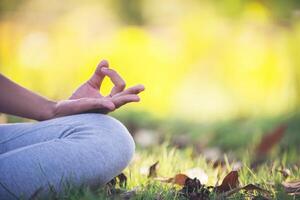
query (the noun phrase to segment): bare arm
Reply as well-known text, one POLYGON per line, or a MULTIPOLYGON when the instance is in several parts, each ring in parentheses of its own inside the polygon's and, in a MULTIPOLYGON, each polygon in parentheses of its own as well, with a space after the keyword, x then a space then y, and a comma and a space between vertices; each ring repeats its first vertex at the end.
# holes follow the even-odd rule
POLYGON ((38 120, 43 120, 48 118, 52 115, 56 102, 51 101, 28 90, 17 84, 0 74, 0 112, 1 112, 18 116, 38 120))
POLYGON ((72 95, 69 99, 56 102, 47 99, 17 84, 0 74, 0 112, 37 120, 45 120, 57 117, 87 112, 91 112, 108 113, 130 102, 136 102, 140 100, 138 94, 144 90, 144 85, 137 85, 125 90, 125 83, 118 73, 111 69, 109 69, 108 62, 104 60, 99 63, 95 72, 90 79, 81 85, 72 95), (102 96, 99 92, 102 82, 105 76, 110 78, 114 85, 109 96, 102 96))

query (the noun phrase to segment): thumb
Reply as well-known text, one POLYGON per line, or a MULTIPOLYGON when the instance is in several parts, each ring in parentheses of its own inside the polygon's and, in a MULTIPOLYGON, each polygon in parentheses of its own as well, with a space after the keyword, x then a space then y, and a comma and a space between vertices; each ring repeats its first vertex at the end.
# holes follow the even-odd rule
POLYGON ((97 89, 100 89, 102 83, 105 76, 106 75, 101 72, 101 68, 105 68, 104 67, 108 68, 109 66, 109 64, 107 60, 102 60, 97 66, 97 67, 94 73, 90 79, 89 79, 88 83, 93 87, 97 89))

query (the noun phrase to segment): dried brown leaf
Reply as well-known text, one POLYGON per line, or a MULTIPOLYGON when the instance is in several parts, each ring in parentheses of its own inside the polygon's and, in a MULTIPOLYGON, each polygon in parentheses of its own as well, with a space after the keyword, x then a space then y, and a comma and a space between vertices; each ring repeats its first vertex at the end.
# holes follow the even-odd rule
POLYGON ((107 183, 105 189, 106 189, 106 193, 109 195, 115 194, 119 192, 119 189, 116 189, 117 183, 118 183, 120 188, 125 187, 126 187, 127 183, 127 178, 124 173, 123 173, 119 174, 119 175, 115 177, 107 183))
POLYGON ((300 180, 296 180, 298 181, 285 182, 281 184, 283 185, 285 192, 286 190, 286 193, 294 195, 300 195, 300 180))
POLYGON ((174 183, 178 185, 184 186, 186 182, 186 180, 192 179, 187 176, 188 175, 182 174, 178 174, 176 175, 175 176, 172 181, 174 183))
POLYGON ((124 173, 122 173, 117 176, 117 177, 119 180, 119 186, 122 187, 126 187, 127 185, 127 178, 124 173))
POLYGON ((238 172, 236 171, 231 171, 223 180, 222 184, 219 186, 215 187, 215 191, 218 193, 221 193, 229 191, 237 187, 239 183, 238 176, 238 172))
POLYGON ((201 184, 200 180, 196 178, 193 179, 187 178, 184 186, 179 192, 179 194, 189 199, 190 200, 208 200, 210 199, 209 196, 211 192, 210 189, 210 187, 206 187, 206 186, 201 184))
POLYGON ((159 177, 155 177, 154 179, 162 182, 169 183, 178 184, 176 185, 184 186, 186 182, 187 179, 189 179, 193 180, 186 175, 184 174, 178 174, 176 175, 175 176, 171 178, 159 177))
POLYGON ((159 162, 158 160, 157 162, 156 162, 152 165, 150 166, 149 171, 148 178, 152 178, 157 177, 157 170, 159 162))
POLYGON ((257 156, 266 155, 272 148, 273 147, 278 143, 279 143, 282 138, 283 137, 285 132, 287 128, 287 126, 283 124, 279 126, 268 134, 264 136, 261 140, 260 144, 257 146, 256 150, 256 154, 257 156))
POLYGON ((256 191, 265 193, 269 194, 271 192, 260 187, 253 184, 249 184, 241 188, 244 190, 249 191, 257 190, 256 191))
POLYGON ((117 180, 115 176, 114 178, 109 181, 106 185, 109 187, 111 187, 111 188, 116 186, 117 180))
POLYGON ((278 144, 283 137, 286 131, 287 127, 285 124, 281 125, 276 128, 268 134, 267 134, 262 138, 260 143, 259 144, 256 148, 254 160, 251 164, 251 168, 253 168, 253 169, 265 162, 266 158, 266 156, 271 149, 277 144, 278 144))
POLYGON ((253 184, 249 184, 247 185, 242 187, 238 187, 228 191, 220 195, 219 194, 219 199, 221 199, 225 197, 228 197, 242 190, 244 190, 248 192, 251 191, 255 190, 259 192, 261 192, 265 194, 270 194, 270 192, 257 186, 253 184))

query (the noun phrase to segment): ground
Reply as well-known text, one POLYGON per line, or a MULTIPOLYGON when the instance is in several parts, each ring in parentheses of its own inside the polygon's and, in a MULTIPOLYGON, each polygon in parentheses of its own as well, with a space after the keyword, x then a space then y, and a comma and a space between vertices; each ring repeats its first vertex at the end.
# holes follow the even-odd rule
MULTIPOLYGON (((64 199, 76 200, 113 199, 154 199, 159 200, 188 199, 179 193, 183 186, 164 181, 180 173, 186 174, 191 178, 197 177, 204 186, 216 186, 221 184, 225 176, 234 169, 238 171, 239 186, 244 186, 248 184, 253 184, 269 192, 266 193, 259 191, 252 192, 239 191, 225 198, 211 191, 209 197, 211 199, 286 199, 300 199, 300 197, 287 194, 282 184, 291 181, 300 180, 299 160, 299 133, 299 114, 289 114, 280 117, 252 119, 242 118, 207 125, 203 124, 188 122, 176 119, 168 120, 159 120, 140 113, 116 115, 130 130, 136 138, 141 137, 137 134, 152 134, 142 138, 155 141, 155 143, 139 143, 137 139, 137 147, 135 155, 131 163, 123 172, 127 178, 127 185, 123 187, 112 187, 98 188, 97 192, 92 192, 87 188, 68 189, 64 199), (150 177, 148 177, 150 168, 158 160, 158 164, 150 177)), ((189 198, 195 200, 202 200, 199 198, 189 198)))

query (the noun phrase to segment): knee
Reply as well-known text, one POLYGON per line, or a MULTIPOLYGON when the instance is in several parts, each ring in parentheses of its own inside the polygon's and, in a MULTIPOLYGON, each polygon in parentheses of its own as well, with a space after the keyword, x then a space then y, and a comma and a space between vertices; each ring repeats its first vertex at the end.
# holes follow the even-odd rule
POLYGON ((135 150, 135 144, 133 139, 131 135, 126 128, 121 122, 114 118, 107 115, 89 114, 87 117, 89 118, 87 123, 93 131, 95 135, 93 142, 98 145, 96 148, 101 155, 104 160, 104 163, 109 167, 108 171, 104 170, 105 174, 102 179, 103 183, 107 182, 122 172, 129 164, 133 157, 135 150))
POLYGON ((131 160, 134 154, 135 150, 135 144, 133 139, 131 135, 128 131, 126 127, 119 121, 111 116, 100 114, 81 114, 81 122, 85 127, 89 131, 81 131, 77 132, 82 135, 81 136, 85 134, 95 136, 91 138, 91 143, 96 142, 94 143, 98 145, 100 153, 111 157, 108 158, 114 160, 113 166, 115 166, 115 171, 119 173, 126 167, 127 167, 131 160))
MULTIPOLYGON (((110 116, 106 115, 97 115, 97 114, 93 117, 95 117, 95 123, 98 128, 100 124, 96 123, 100 121, 104 123, 101 126, 102 130, 104 130, 105 134, 105 136, 107 136, 110 138, 106 141, 111 144, 112 149, 115 149, 117 154, 121 155, 122 159, 126 166, 128 165, 134 154, 135 150, 135 143, 132 136, 129 132, 127 128, 118 120, 110 116)), ((103 133, 98 129, 97 128, 96 134, 102 139, 103 139, 103 133)))

